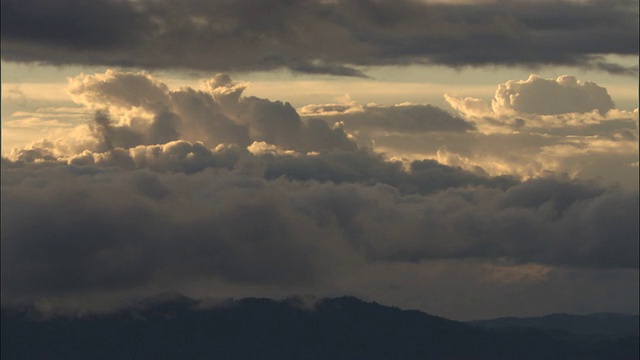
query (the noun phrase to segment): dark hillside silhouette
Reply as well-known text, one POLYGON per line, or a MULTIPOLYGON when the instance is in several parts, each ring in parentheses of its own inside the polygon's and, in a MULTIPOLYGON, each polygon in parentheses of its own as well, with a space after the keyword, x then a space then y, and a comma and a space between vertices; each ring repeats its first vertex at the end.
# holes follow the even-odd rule
POLYGON ((471 321, 466 323, 470 325, 487 329, 534 329, 557 336, 588 338, 595 340, 606 339, 614 339, 628 337, 639 337, 640 319, 638 315, 621 314, 611 313, 597 313, 583 316, 568 314, 552 314, 544 316, 524 318, 510 317, 489 320, 471 321))
POLYGON ((280 301, 252 298, 225 302, 209 307, 189 298, 173 296, 146 300, 113 314, 76 317, 44 318, 29 309, 2 309, 2 359, 280 359, 638 359, 638 337, 592 340, 579 338, 565 339, 534 329, 484 329, 415 311, 408 311, 346 297, 320 300, 310 303, 301 297, 280 301))

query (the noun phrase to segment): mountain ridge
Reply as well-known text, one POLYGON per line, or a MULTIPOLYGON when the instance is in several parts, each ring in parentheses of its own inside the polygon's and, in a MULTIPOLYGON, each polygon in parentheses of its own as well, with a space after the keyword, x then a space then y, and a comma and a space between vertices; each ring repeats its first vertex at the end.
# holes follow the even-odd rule
POLYGON ((503 317, 494 319, 467 321, 465 323, 472 326, 490 329, 498 329, 517 328, 521 329, 530 328, 546 332, 552 331, 559 332, 565 332, 570 335, 577 336, 589 337, 593 339, 613 339, 626 336, 640 336, 640 319, 639 315, 615 313, 595 313, 584 315, 580 315, 564 313, 556 313, 534 317, 503 317))
POLYGON ((125 359, 142 358, 165 359, 185 358, 200 359, 216 358, 231 359, 454 359, 638 359, 638 336, 612 339, 565 338, 531 328, 511 329, 487 329, 413 310, 405 310, 349 297, 314 299, 295 297, 277 301, 263 298, 246 298, 209 304, 182 296, 168 296, 147 299, 110 314, 97 314, 75 317, 38 318, 27 310, 2 308, 2 359, 83 359, 125 359))

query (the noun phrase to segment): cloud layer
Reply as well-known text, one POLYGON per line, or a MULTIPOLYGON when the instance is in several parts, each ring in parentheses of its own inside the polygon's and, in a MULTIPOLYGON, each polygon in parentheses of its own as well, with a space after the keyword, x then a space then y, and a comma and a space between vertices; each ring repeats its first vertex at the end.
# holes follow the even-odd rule
MULTIPOLYGON (((43 140, 2 159, 2 302, 9 303, 31 302, 95 310, 100 303, 177 289, 193 296, 275 296, 304 293, 323 295, 346 293, 374 299, 389 298, 389 286, 396 287, 399 303, 455 317, 479 316, 467 307, 449 313, 446 304, 457 298, 456 291, 483 296, 527 285, 556 288, 575 286, 574 295, 554 301, 557 306, 588 298, 579 303, 590 309, 602 305, 585 294, 607 273, 620 281, 606 286, 624 299, 616 303, 617 309, 629 309, 637 297, 629 293, 638 273, 638 193, 619 186, 580 180, 558 173, 526 179, 513 166, 501 176, 494 176, 475 160, 454 152, 461 143, 495 142, 495 135, 512 142, 500 145, 523 158, 521 140, 536 138, 537 121, 555 121, 556 134, 546 146, 558 150, 560 134, 596 131, 618 145, 637 140, 637 132, 629 131, 628 138, 615 138, 628 126, 637 126, 637 118, 616 121, 607 116, 621 113, 611 105, 605 115, 598 113, 598 104, 610 104, 605 90, 594 84, 582 86, 565 76, 559 81, 537 78, 500 85, 496 94, 536 106, 542 103, 532 87, 560 86, 557 97, 574 97, 561 86, 597 96, 587 97, 593 106, 569 108, 586 113, 525 112, 516 106, 497 115, 488 103, 473 108, 469 99, 459 99, 460 117, 429 105, 405 104, 399 106, 313 105, 299 110, 303 117, 288 103, 241 95, 247 86, 221 74, 202 82, 202 89, 184 88, 173 90, 149 73, 109 71, 70 79, 69 90, 73 99, 93 114, 92 123, 59 139, 43 140), (361 133, 376 141, 387 136, 451 141, 451 152, 441 148, 434 159, 391 159, 358 144, 361 133), (514 125, 523 131, 519 134, 485 132, 487 123, 511 131, 514 125), (420 286, 410 274, 417 268, 428 282, 420 286), (439 294, 426 304, 418 302, 428 290, 439 294), (575 117, 574 122, 562 122, 558 116, 575 117), (448 282, 465 284, 465 291, 448 282)), ((515 308, 547 309, 521 298, 515 308)), ((499 315, 501 306, 487 303, 480 308, 499 315)), ((622 155, 610 152, 607 159, 622 155)))
POLYGON ((178 1, 119 1, 103 0, 79 3, 74 1, 7 0, 2 2, 2 22, 3 60, 59 64, 102 65, 225 71, 263 70, 285 68, 298 72, 330 74, 344 76, 365 76, 358 68, 363 66, 409 64, 439 64, 448 66, 517 65, 533 66, 557 64, 595 68, 617 74, 637 74, 637 70, 604 60, 604 54, 638 55, 638 4, 630 0, 550 1, 423 2, 419 1, 326 1, 316 0, 294 1, 190 1, 188 5, 178 1))
MULTIPOLYGON (((237 165, 232 170, 210 161, 203 171, 192 173, 194 166, 187 157, 171 166, 150 165, 152 169, 128 170, 90 166, 49 166, 36 169, 25 168, 5 169, 2 195, 3 297, 56 296, 100 290, 123 289, 156 285, 164 288, 209 277, 240 283, 289 286, 321 284, 354 265, 370 262, 416 262, 438 259, 480 259, 505 262, 511 265, 532 263, 565 267, 638 269, 637 195, 592 186, 542 179, 518 184, 499 182, 473 179, 472 175, 443 166, 415 163, 410 174, 399 172, 393 175, 419 178, 424 185, 400 184, 395 187, 384 183, 385 178, 350 179, 341 183, 314 180, 325 175, 309 172, 304 182, 294 178, 302 163, 290 167, 291 175, 272 179, 264 174, 247 174, 247 169, 237 165), (169 168, 174 172, 158 172, 169 168)), ((173 157, 171 150, 159 156, 173 157)))

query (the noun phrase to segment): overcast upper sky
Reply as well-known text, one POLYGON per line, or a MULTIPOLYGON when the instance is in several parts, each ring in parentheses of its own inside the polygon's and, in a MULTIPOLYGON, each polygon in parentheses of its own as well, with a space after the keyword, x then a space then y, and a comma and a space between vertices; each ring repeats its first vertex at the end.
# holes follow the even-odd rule
POLYGON ((322 296, 349 295, 455 319, 612 311, 638 313, 639 268, 638 121, 638 1, 444 1, 305 0, 241 1, 104 0, 80 1, 2 0, 2 304, 35 304, 45 311, 108 311, 133 299, 174 290, 196 298, 283 297, 301 293, 322 296))

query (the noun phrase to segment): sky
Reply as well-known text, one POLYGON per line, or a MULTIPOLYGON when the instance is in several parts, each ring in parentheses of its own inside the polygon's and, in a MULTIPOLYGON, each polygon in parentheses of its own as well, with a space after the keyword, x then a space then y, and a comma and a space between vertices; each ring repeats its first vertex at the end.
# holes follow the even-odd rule
POLYGON ((174 291, 199 299, 346 295, 459 320, 566 313, 639 312, 638 75, 638 2, 622 0, 463 0, 415 1, 405 0, 205 0, 108 0, 80 1, 2 0, 2 138, 1 299, 3 305, 35 305, 44 312, 106 312, 151 295, 174 291))

